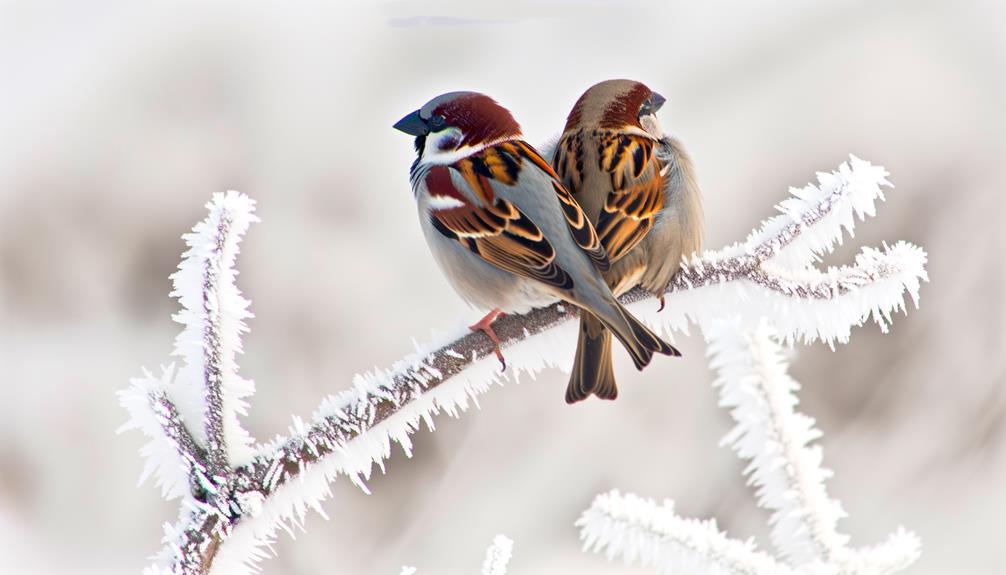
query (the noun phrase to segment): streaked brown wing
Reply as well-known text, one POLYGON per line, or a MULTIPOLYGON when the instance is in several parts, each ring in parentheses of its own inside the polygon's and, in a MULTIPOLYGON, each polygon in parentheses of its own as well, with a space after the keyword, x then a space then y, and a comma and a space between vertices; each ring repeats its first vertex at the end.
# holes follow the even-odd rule
POLYGON ((579 130, 563 134, 555 146, 552 159, 552 164, 560 180, 565 183, 574 194, 582 187, 585 162, 584 158, 583 137, 579 130))
POLYGON ((435 167, 430 169, 426 177, 426 186, 433 197, 449 197, 461 204, 455 207, 430 210, 429 216, 434 227, 443 235, 460 243, 475 254, 496 266, 520 276, 534 279, 563 290, 573 289, 573 282, 570 276, 555 263, 555 250, 537 226, 510 202, 495 198, 479 207, 470 201, 454 187, 448 167, 435 167))
POLYGON ((494 181, 507 186, 516 185, 521 169, 538 169, 551 181, 573 239, 589 256, 597 269, 607 271, 610 266, 606 252, 591 223, 579 205, 562 185, 558 175, 533 147, 521 140, 511 140, 492 146, 452 164, 451 168, 459 173, 478 199, 486 205, 491 205, 496 199, 490 182, 494 181))
POLYGON ((624 134, 613 134, 601 140, 598 149, 598 168, 610 176, 611 190, 599 215, 596 227, 598 235, 611 261, 617 261, 638 244, 652 228, 655 216, 664 207, 665 193, 665 181, 660 172, 662 161, 653 155, 654 142, 644 137, 624 134))

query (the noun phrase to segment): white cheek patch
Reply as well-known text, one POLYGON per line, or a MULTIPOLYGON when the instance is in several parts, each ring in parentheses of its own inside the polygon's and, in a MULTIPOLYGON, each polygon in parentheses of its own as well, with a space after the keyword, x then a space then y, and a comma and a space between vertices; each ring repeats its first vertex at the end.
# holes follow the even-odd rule
POLYGON ((446 128, 438 132, 431 133, 427 135, 423 154, 424 158, 432 159, 447 155, 453 154, 456 150, 457 145, 463 138, 461 131, 455 128, 446 128))
POLYGON ((448 141, 460 142, 464 137, 462 131, 452 127, 427 135, 421 162, 428 165, 449 165, 489 147, 512 138, 505 138, 484 143, 454 148, 455 144, 448 141), (445 144, 449 144, 446 150, 440 148, 445 144))
POLYGON ((475 154, 485 149, 496 145, 502 142, 519 139, 521 135, 509 136, 492 141, 443 150, 439 148, 450 138, 454 138, 459 142, 464 138, 461 131, 455 128, 447 128, 439 132, 428 134, 426 140, 421 159, 421 165, 449 165, 475 154))
POLYGON ((640 124, 645 131, 650 135, 658 139, 662 138, 662 130, 658 119, 655 114, 647 114, 640 117, 640 124))
POLYGON ((450 209, 465 206, 465 203, 454 197, 442 195, 433 195, 431 194, 428 201, 429 209, 438 210, 450 209))

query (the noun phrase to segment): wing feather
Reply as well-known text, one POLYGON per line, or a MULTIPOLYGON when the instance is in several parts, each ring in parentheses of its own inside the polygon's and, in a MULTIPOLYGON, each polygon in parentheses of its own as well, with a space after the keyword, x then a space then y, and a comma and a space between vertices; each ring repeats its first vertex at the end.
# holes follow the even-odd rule
POLYGON ((665 205, 665 180, 660 171, 662 161, 653 155, 654 141, 641 136, 629 134, 611 134, 601 139, 598 145, 598 167, 610 177, 611 189, 599 214, 596 227, 599 238, 611 261, 617 261, 636 246, 646 235, 652 227, 656 216, 665 205))
MULTIPOLYGON (((427 179, 428 186, 432 175, 434 187, 454 187, 440 192, 434 192, 431 186, 431 193, 445 195, 463 201, 465 206, 437 211, 438 217, 440 213, 454 210, 477 209, 499 212, 507 221, 501 226, 508 234, 516 234, 542 242, 541 232, 533 222, 521 213, 509 202, 498 200, 493 190, 493 182, 508 186, 516 185, 521 169, 539 170, 550 180, 571 235, 575 242, 585 252, 600 271, 607 271, 610 265, 606 252, 593 226, 577 202, 562 184, 559 177, 553 169, 532 146, 521 140, 512 140, 492 146, 452 164, 449 168, 460 176, 459 183, 471 192, 471 198, 465 197, 448 178, 438 175, 440 168, 432 168, 427 179)), ((485 220, 481 216, 444 213, 444 218, 454 220, 466 234, 474 218, 485 220)))
POLYGON ((535 149, 522 140, 511 140, 494 145, 445 167, 437 166, 430 169, 425 180, 430 194, 435 197, 448 197, 459 202, 459 206, 429 210, 433 226, 442 234, 457 241, 490 263, 515 274, 536 279, 559 289, 573 289, 573 279, 555 263, 555 249, 535 223, 512 203, 496 196, 492 183, 508 186, 517 185, 522 169, 539 170, 549 179, 572 237, 600 271, 607 271, 610 266, 606 251, 593 226, 579 205, 561 182, 557 174, 535 149), (467 188, 468 195, 457 188, 458 184, 467 188), (451 177, 452 171, 458 175, 458 179, 451 177))
MULTIPOLYGON (((453 184, 447 167, 438 166, 430 169, 425 181, 430 194, 434 196, 447 196, 459 200, 462 205, 443 209, 429 209, 429 216, 434 228, 447 238, 455 240, 481 258, 503 269, 523 277, 532 278, 561 290, 573 289, 573 279, 555 263, 555 250, 537 225, 510 202, 497 198, 480 206, 467 198, 453 184)), ((476 174, 472 180, 481 186, 480 178, 487 177, 476 172, 482 168, 473 166, 460 166, 461 175, 476 174)), ((485 189, 475 192, 484 201, 485 189)))
POLYGON ((608 256, 594 228, 581 207, 562 183, 560 178, 556 172, 531 146, 524 142, 518 141, 513 143, 518 146, 521 156, 529 160, 551 179, 553 188, 574 241, 586 252, 598 270, 603 272, 610 270, 610 264, 608 256))

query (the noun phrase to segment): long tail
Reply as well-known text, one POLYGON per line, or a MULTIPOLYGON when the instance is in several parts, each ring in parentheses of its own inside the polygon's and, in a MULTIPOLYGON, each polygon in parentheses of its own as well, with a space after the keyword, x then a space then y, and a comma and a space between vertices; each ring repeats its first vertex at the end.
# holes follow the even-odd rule
POLYGON ((681 356, 679 351, 656 335, 612 298, 607 313, 590 314, 582 311, 578 344, 573 368, 566 395, 567 404, 585 399, 592 393, 603 399, 615 399, 617 392, 611 361, 611 334, 618 338, 630 355, 637 369, 641 370, 649 364, 654 352, 672 356, 681 356))
POLYGON ((611 334, 597 318, 587 312, 583 312, 580 321, 579 337, 573 366, 566 394, 566 402, 571 404, 586 399, 592 393, 603 399, 614 400, 617 396, 617 388, 612 367, 611 350, 611 334))

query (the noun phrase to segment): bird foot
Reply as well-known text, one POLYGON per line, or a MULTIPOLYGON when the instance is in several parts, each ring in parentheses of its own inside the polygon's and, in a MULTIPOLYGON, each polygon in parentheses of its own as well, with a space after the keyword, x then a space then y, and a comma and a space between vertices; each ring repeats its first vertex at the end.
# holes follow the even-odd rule
POLYGON ((501 342, 491 325, 497 318, 501 318, 507 315, 498 308, 495 308, 476 323, 470 326, 469 329, 474 332, 482 332, 492 341, 495 347, 494 352, 501 364, 501 371, 506 372, 506 362, 500 348, 501 342))

